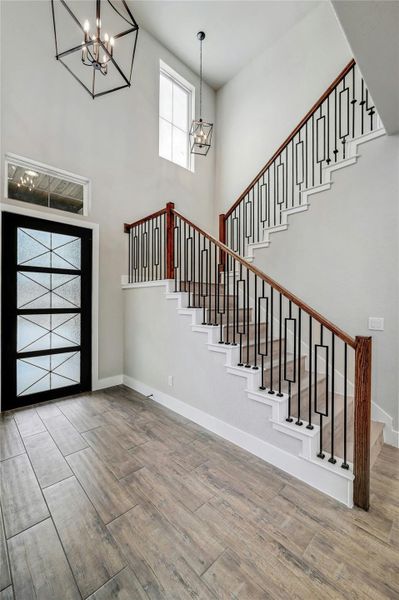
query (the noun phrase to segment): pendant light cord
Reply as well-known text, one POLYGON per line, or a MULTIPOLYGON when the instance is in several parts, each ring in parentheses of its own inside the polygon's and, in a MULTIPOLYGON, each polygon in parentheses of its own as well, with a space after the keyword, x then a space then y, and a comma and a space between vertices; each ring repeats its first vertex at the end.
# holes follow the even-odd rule
POLYGON ((200 43, 200 108, 199 112, 200 120, 202 119, 202 59, 202 47, 203 41, 201 38, 200 43))

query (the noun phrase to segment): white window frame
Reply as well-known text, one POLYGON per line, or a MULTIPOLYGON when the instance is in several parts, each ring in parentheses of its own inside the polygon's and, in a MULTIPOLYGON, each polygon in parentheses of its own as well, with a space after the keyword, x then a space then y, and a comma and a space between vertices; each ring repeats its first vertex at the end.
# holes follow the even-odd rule
MULTIPOLYGON (((190 83, 171 67, 161 60, 160 59, 159 82, 160 83, 161 74, 163 74, 185 90, 189 94, 188 111, 187 137, 188 153, 188 166, 185 167, 177 163, 171 159, 167 159, 159 154, 159 157, 187 170, 194 172, 194 156, 190 151, 190 138, 189 134, 193 117, 195 114, 195 86, 190 83)), ((158 147, 159 145, 159 136, 160 138, 159 123, 161 117, 166 121, 169 122, 160 115, 160 109, 158 112, 158 147)), ((160 106, 160 85, 159 86, 159 108, 160 106)), ((177 127, 171 121, 172 127, 177 127)))
POLYGON ((4 199, 24 205, 28 204, 31 208, 37 206, 45 209, 51 212, 73 214, 77 217, 88 216, 90 211, 91 199, 91 181, 90 179, 38 161, 11 153, 6 153, 4 167, 4 199), (81 214, 77 213, 70 213, 67 211, 50 207, 45 207, 41 205, 37 205, 8 197, 8 170, 9 164, 15 165, 29 170, 38 171, 43 174, 62 179, 77 184, 82 185, 83 189, 83 209, 81 214))

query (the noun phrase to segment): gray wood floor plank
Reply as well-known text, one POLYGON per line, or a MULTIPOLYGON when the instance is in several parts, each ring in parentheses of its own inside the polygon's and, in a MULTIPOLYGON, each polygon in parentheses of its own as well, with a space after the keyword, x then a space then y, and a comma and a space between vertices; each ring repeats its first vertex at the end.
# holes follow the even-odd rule
POLYGON ((85 597, 93 593, 102 585, 126 566, 126 562, 122 557, 114 541, 103 524, 99 516, 75 477, 72 477, 45 489, 44 493, 61 540, 81 593, 85 597))
MULTIPOLYGON (((350 510, 312 488, 212 434, 122 386, 25 409, 19 418, 23 441, 14 420, 15 410, 0 417, 0 429, 7 432, 1 441, 3 455, 9 457, 1 463, 4 511, 8 544, 27 538, 31 541, 18 546, 18 562, 27 582, 22 593, 29 600, 46 566, 40 566, 44 553, 51 551, 52 542, 39 543, 30 533, 40 530, 40 525, 49 522, 46 506, 23 443, 27 445, 33 463, 36 444, 45 449, 49 439, 46 433, 36 432, 41 420, 82 483, 74 475, 45 489, 52 501, 50 508, 84 598, 92 594, 91 600, 163 599, 174 600, 189 598, 261 598, 311 600, 384 600, 399 597, 399 450, 385 445, 371 472, 371 511, 350 510), (82 436, 60 410, 61 405, 79 428, 97 425, 82 436), (18 532, 10 538, 10 527, 18 532), (21 548, 30 547, 27 557, 21 548), (38 572, 27 573, 38 565, 38 572)), ((62 553, 51 568, 54 577, 63 583, 62 553)), ((0 600, 13 596, 8 574, 0 582, 4 586, 0 600)), ((44 458, 41 477, 56 477, 54 468, 47 473, 44 458)), ((53 600, 62 600, 59 593, 53 600)))
POLYGON ((264 589, 262 588, 253 581, 253 573, 244 571, 240 559, 230 550, 226 550, 213 564, 204 574, 203 578, 214 592, 218 599, 226 599, 236 598, 242 600, 264 600, 274 597, 267 592, 266 580, 264 589))
POLYGON ((60 413, 60 415, 45 419, 45 425, 61 452, 65 456, 88 447, 88 444, 81 435, 64 415, 60 413))
POLYGON ((131 569, 127 567, 115 576, 96 592, 86 600, 148 600, 149 596, 145 592, 137 578, 131 569))
POLYGON ((0 415, 0 459, 1 461, 26 452, 19 432, 14 419, 11 414, 0 415))
POLYGON ((47 419, 58 416, 62 414, 58 407, 55 403, 49 403, 47 404, 43 403, 45 404, 35 406, 36 410, 36 411, 43 422, 47 419))
POLYGON ((150 443, 139 446, 129 451, 139 463, 150 468, 153 473, 156 473, 160 481, 164 481, 169 488, 172 494, 177 498, 190 510, 194 511, 213 496, 215 492, 205 481, 201 481, 195 474, 188 471, 170 459, 170 454, 163 452, 164 445, 159 442, 150 442, 150 443))
POLYGON ((54 600, 58 598, 65 600, 80 600, 80 595, 60 542, 51 519, 47 519, 12 538, 9 543, 10 558, 13 576, 15 600, 54 600))
POLYGON ((117 435, 110 431, 107 426, 103 426, 83 434, 84 438, 114 474, 119 479, 124 477, 143 466, 139 461, 119 444, 117 435))
MULTIPOLYGON (((152 573, 151 585, 160 590, 166 590, 166 598, 190 599, 195 598, 208 599, 214 597, 209 588, 188 564, 182 553, 182 548, 170 526, 164 521, 148 506, 139 505, 134 508, 108 525, 110 531, 119 544, 128 560, 133 556, 131 565, 134 569, 137 554, 143 558, 149 569, 146 574, 152 573), (141 543, 145 538, 146 544, 141 543)), ((146 591, 147 589, 140 578, 142 574, 136 571, 137 576, 146 591)))
POLYGON ((12 586, 9 586, 9 587, 5 589, 0 591, 0 600, 14 600, 14 597, 13 590, 12 586))
POLYGON ((98 427, 104 424, 104 422, 100 415, 92 412, 88 406, 87 408, 81 403, 77 401, 73 403, 66 401, 65 403, 61 401, 57 404, 61 411, 68 419, 76 429, 78 432, 82 433, 98 427))
POLYGON ((26 449, 40 485, 43 488, 58 482, 68 477, 72 476, 72 472, 63 456, 54 442, 50 434, 46 430, 45 432, 30 436, 25 441, 26 449))
POLYGON ((29 408, 25 409, 20 409, 14 412, 14 418, 15 420, 22 438, 39 433, 45 431, 44 425, 34 408, 29 408))
POLYGON ((122 415, 119 414, 115 411, 111 410, 101 415, 107 424, 109 429, 116 435, 121 446, 125 449, 129 449, 131 448, 149 441, 149 438, 136 427, 123 419, 122 415))
POLYGON ((7 549, 5 537, 1 507, 0 508, 0 590, 4 589, 11 585, 11 578, 8 559, 7 549))
POLYGON ((74 473, 97 510, 104 523, 107 523, 124 513, 137 504, 139 500, 134 490, 128 491, 105 465, 91 448, 89 448, 73 454, 67 457, 68 462, 74 473))
POLYGON ((214 536, 212 531, 208 528, 206 522, 186 508, 171 492, 168 486, 146 467, 125 478, 124 482, 132 492, 139 490, 158 511, 177 531, 179 543, 181 543, 186 560, 194 570, 200 574, 208 568, 224 550, 225 546, 220 544, 214 536))
POLYGON ((28 528, 49 516, 43 496, 27 455, 23 454, 9 459, 2 462, 0 466, 1 472, 1 494, 5 529, 7 538, 15 535, 28 528))

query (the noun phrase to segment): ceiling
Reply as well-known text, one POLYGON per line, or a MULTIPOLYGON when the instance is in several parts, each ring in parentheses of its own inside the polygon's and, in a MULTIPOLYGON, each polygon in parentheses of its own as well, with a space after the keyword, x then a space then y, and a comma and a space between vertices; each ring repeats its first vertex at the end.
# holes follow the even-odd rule
POLYGON ((150 0, 131 0, 130 4, 136 21, 193 70, 198 73, 199 51, 199 43, 196 38, 196 33, 201 30, 205 31, 206 37, 204 44, 204 78, 213 88, 217 89, 226 83, 260 52, 271 46, 308 13, 320 5, 321 1, 295 0, 247 0, 150 0))

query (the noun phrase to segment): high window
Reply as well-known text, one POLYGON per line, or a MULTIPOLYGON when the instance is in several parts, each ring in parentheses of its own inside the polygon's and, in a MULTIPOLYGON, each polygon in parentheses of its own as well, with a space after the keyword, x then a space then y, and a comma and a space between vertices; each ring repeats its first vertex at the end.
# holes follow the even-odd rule
POLYGON ((5 161, 6 173, 6 188, 4 192, 5 197, 11 199, 78 214, 88 215, 89 191, 90 184, 88 179, 21 157, 12 154, 8 154, 5 161))
POLYGON ((171 161, 189 170, 193 170, 193 158, 190 153, 189 144, 189 132, 193 113, 194 115, 194 87, 166 64, 161 61, 160 66, 159 120, 159 154, 161 157, 171 161))

